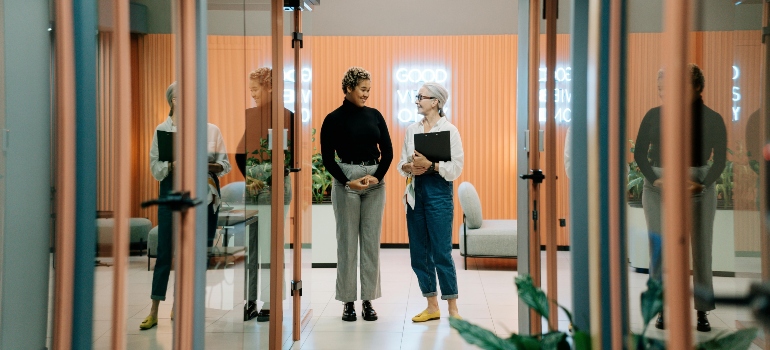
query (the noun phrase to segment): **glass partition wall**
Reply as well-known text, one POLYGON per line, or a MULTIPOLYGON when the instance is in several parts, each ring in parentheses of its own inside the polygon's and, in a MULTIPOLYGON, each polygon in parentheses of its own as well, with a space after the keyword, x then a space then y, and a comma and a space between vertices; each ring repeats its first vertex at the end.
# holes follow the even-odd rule
MULTIPOLYGON (((293 34, 296 20, 301 22, 303 16, 288 10, 284 12, 283 90, 274 90, 283 100, 283 145, 283 151, 273 158, 273 60, 270 1, 243 1, 236 5, 231 1, 210 1, 205 14, 207 21, 208 97, 206 103, 207 126, 205 130, 208 167, 208 191, 198 195, 207 214, 206 241, 204 305, 205 347, 267 348, 276 308, 282 309, 283 343, 297 339, 311 316, 309 286, 291 282, 310 279, 311 247, 309 222, 310 218, 310 150, 310 106, 312 74, 307 40, 293 34), (271 244, 277 236, 284 242, 282 292, 276 307, 271 304, 271 244), (277 234, 270 228, 273 218, 272 189, 282 185, 284 194, 278 218, 284 220, 284 231, 277 234), (273 183, 272 167, 275 160, 285 172, 282 180, 273 183), (293 285, 300 287, 303 298, 292 298, 293 285), (298 47, 302 46, 302 54, 295 56, 292 38, 298 47)), ((164 159, 178 143, 176 126, 180 117, 178 87, 171 86, 177 79, 176 34, 149 33, 131 35, 132 137, 130 247, 126 296, 128 306, 125 318, 128 348, 173 348, 175 301, 178 297, 177 278, 180 249, 180 239, 172 234, 174 214, 166 208, 154 206, 143 208, 142 203, 168 194, 172 188, 170 180, 182 163, 164 159)), ((95 348, 111 348, 111 338, 114 273, 113 256, 113 200, 118 183, 113 162, 116 146, 114 126, 116 119, 114 75, 115 40, 110 30, 102 30, 98 38, 98 85, 97 234, 94 300, 93 339, 95 348)), ((173 13, 170 9, 153 15, 165 16, 170 31, 173 13)))
POLYGON ((760 170, 763 139, 760 118, 762 55, 762 4, 758 2, 695 2, 691 10, 692 26, 688 34, 687 73, 680 78, 668 75, 664 58, 669 48, 664 43, 663 8, 636 6, 632 0, 629 5, 627 48, 625 111, 626 133, 625 161, 627 165, 626 202, 626 226, 629 267, 629 320, 632 332, 639 335, 647 325, 646 337, 664 340, 671 340, 668 321, 683 315, 655 314, 646 326, 643 320, 644 309, 651 310, 651 305, 642 301, 642 293, 650 289, 648 280, 663 281, 675 262, 665 260, 666 215, 680 215, 665 210, 666 191, 663 186, 671 182, 662 180, 666 145, 661 147, 666 125, 666 86, 672 86, 668 79, 682 79, 686 98, 677 102, 691 109, 692 121, 684 129, 691 134, 681 138, 692 156, 688 164, 687 200, 691 211, 681 214, 690 219, 690 232, 687 236, 692 292, 687 301, 695 344, 709 341, 739 330, 755 327, 760 331, 751 348, 766 348, 762 328, 754 319, 748 306, 714 304, 710 297, 734 297, 746 295, 751 284, 762 281, 762 225, 760 211, 760 170), (660 14, 661 22, 642 20, 641 12, 653 17, 652 12, 660 14))

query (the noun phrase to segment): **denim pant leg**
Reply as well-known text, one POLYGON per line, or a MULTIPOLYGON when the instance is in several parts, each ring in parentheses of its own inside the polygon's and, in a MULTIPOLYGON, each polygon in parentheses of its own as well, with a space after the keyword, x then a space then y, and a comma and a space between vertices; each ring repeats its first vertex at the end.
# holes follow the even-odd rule
MULTIPOLYGON (((158 206, 158 241, 155 267, 154 268, 151 293, 151 299, 156 300, 165 300, 173 255, 173 232, 172 228, 173 222, 173 213, 167 206, 158 206)), ((170 172, 167 177, 160 182, 160 197, 164 197, 173 190, 172 174, 170 172)))
POLYGON ((424 297, 436 296, 437 294, 435 267, 432 256, 430 238, 428 234, 425 209, 424 208, 424 197, 419 189, 415 186, 415 208, 408 207, 406 216, 407 220, 411 265, 414 272, 417 278, 419 287, 424 297))
POLYGON ((426 214, 426 221, 431 248, 432 258, 442 294, 442 299, 457 299, 458 295, 457 277, 452 252, 452 226, 454 206, 453 201, 453 183, 445 180, 438 174, 433 174, 428 178, 429 184, 425 186, 426 199, 424 209, 426 214))
POLYGON ((215 212, 213 202, 207 206, 208 221, 207 222, 207 247, 212 247, 217 227, 218 218, 218 214, 219 210, 217 209, 215 212))

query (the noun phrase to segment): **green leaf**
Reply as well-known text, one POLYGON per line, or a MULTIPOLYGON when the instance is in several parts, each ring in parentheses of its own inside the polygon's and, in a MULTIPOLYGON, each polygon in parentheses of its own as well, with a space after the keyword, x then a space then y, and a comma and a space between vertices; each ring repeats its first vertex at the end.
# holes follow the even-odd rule
POLYGON ((569 323, 572 330, 574 332, 578 331, 578 329, 575 325, 574 327, 573 317, 570 311, 565 308, 564 306, 557 304, 558 307, 565 312, 565 313, 568 318, 569 323))
MULTIPOLYGON (((634 179, 629 181, 627 186, 627 190, 631 190, 636 186, 642 183, 644 179, 643 177, 638 177, 634 179)), ((631 176, 629 173, 629 177, 631 176)))
POLYGON ((573 334, 573 341, 575 350, 591 350, 591 338, 589 334, 581 331, 575 330, 573 334))
POLYGON ((649 278, 647 282, 648 289, 641 294, 641 308, 644 324, 642 335, 643 337, 646 332, 647 326, 652 319, 660 313, 663 307, 663 292, 661 284, 659 281, 649 278))
POLYGON ((518 350, 515 344, 514 344, 496 336, 493 332, 478 326, 472 324, 464 320, 451 317, 449 319, 451 327, 457 329, 459 333, 469 344, 476 345, 483 349, 494 350, 518 350))
POLYGON ((758 329, 754 328, 747 329, 743 329, 723 336, 718 337, 697 345, 696 349, 703 350, 715 350, 720 349, 741 350, 748 349, 751 345, 753 340, 756 338, 758 329))
POLYGON ((514 333, 506 340, 514 344, 516 349, 527 350, 541 350, 541 345, 540 340, 534 337, 530 336, 523 336, 514 333))
POLYGON ((570 344, 566 343, 567 334, 562 332, 550 332, 542 336, 541 343, 543 350, 560 350, 565 349, 569 349, 569 345, 570 344))
POLYGON ((546 294, 539 289, 535 287, 531 276, 527 275, 523 275, 515 277, 515 283, 517 287, 519 298, 528 306, 536 311, 548 321, 549 309, 549 303, 546 294))
POLYGON ((633 346, 631 349, 642 350, 666 350, 666 345, 665 341, 658 339, 652 338, 648 338, 641 335, 633 334, 631 336, 634 348, 633 346))

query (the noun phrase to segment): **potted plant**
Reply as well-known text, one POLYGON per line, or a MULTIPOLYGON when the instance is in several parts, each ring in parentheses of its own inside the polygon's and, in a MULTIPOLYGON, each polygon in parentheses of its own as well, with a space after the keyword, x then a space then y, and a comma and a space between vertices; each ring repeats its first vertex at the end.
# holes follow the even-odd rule
MULTIPOLYGON (((247 201, 252 202, 256 202, 260 194, 269 192, 272 184, 272 152, 269 148, 268 140, 264 138, 260 138, 260 147, 249 153, 249 156, 246 161, 246 191, 247 201)), ((291 164, 291 152, 288 150, 283 150, 284 156, 284 164, 291 164)), ((291 141, 288 139, 287 143, 291 148, 291 141)))
MULTIPOLYGON (((311 156, 312 166, 312 200, 313 204, 322 203, 327 203, 331 202, 331 186, 333 183, 333 176, 328 172, 323 164, 322 156, 320 152, 317 152, 311 156)), ((314 127, 311 132, 312 142, 316 141, 315 140, 316 129, 314 127)), ((316 151, 315 146, 313 151, 316 151)))
MULTIPOLYGON (((638 208, 642 208, 642 196, 644 181, 644 177, 635 160, 628 163, 627 186, 627 199, 628 203, 631 207, 638 208)), ((633 140, 629 140, 630 146, 630 152, 633 154, 635 150, 635 143, 633 140)))
MULTIPOLYGON (((321 153, 316 151, 314 146, 315 153, 311 156, 312 166, 312 239, 313 244, 312 267, 328 267, 332 268, 336 267, 337 260, 336 253, 336 222, 332 205, 331 205, 331 194, 334 178, 326 169, 324 165, 321 153)), ((316 129, 313 128, 311 132, 311 141, 315 142, 316 129)))

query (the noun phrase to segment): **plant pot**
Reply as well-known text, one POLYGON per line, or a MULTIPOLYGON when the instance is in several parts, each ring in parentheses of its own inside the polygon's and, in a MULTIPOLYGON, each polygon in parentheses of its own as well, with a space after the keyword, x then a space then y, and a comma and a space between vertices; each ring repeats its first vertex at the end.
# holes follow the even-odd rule
POLYGON ((336 221, 331 203, 325 203, 321 204, 312 204, 312 261, 313 267, 336 267, 337 261, 336 221))
MULTIPOLYGON (((712 248, 712 270, 716 276, 733 276, 736 270, 735 265, 734 213, 732 210, 717 210, 714 222, 714 232, 712 248)), ((638 270, 645 271, 649 270, 649 244, 647 227, 643 209, 639 207, 634 207, 629 203, 627 210, 626 219, 629 264, 638 270)))

